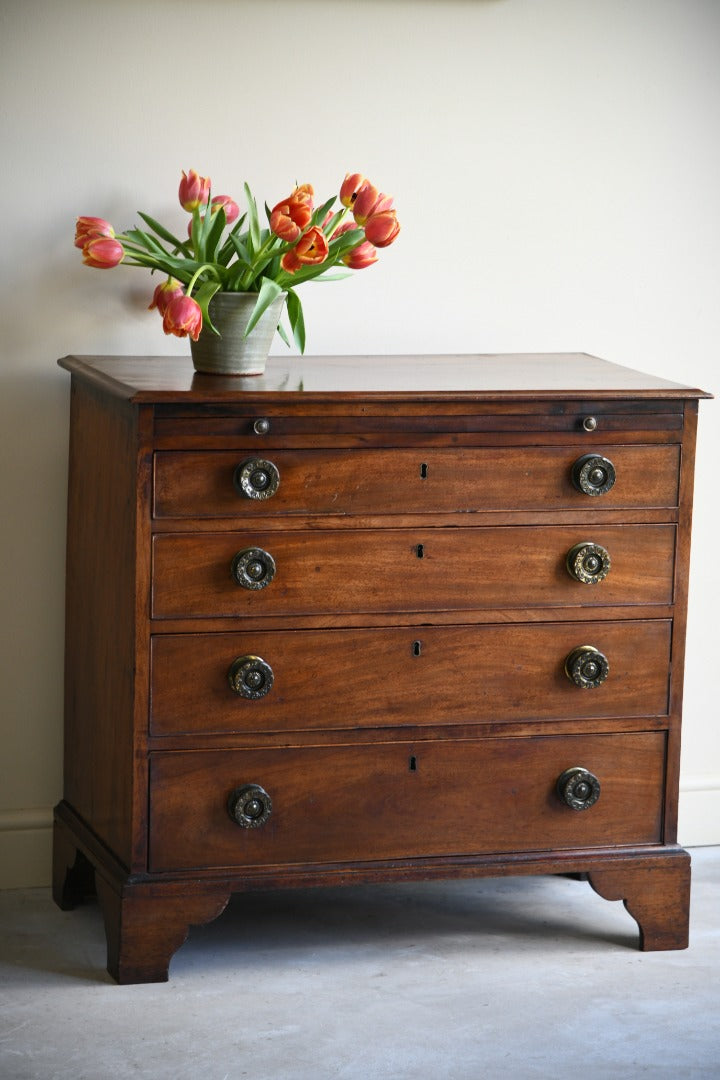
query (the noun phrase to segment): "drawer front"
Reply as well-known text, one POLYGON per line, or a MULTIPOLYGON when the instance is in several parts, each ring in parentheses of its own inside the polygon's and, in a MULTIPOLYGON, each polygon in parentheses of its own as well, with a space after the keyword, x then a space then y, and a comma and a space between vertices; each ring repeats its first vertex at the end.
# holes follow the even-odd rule
MULTIPOLYGON (((256 455, 209 451, 156 453, 154 465, 154 513, 157 518, 243 517, 302 514, 340 515, 471 512, 483 510, 578 509, 594 503, 609 508, 675 507, 678 500, 679 445, 613 445, 607 450, 582 443, 573 446, 553 446, 464 449, 331 450, 297 451, 264 449, 256 455), (611 460, 617 474, 614 486, 603 495, 589 496, 576 489, 572 481, 572 465, 591 450, 611 460), (237 469, 251 461, 269 462, 277 471, 277 490, 270 497, 258 498, 244 496, 237 469)), ((253 468, 248 465, 246 479, 253 476, 253 468)))
POLYGON ((156 535, 154 539, 152 614, 155 618, 416 611, 509 607, 670 604, 672 600, 675 540, 674 525, 600 526, 591 525, 448 529, 249 532, 156 535), (598 583, 581 582, 572 576, 567 567, 568 553, 588 541, 604 549, 609 559, 609 573, 598 583), (231 568, 236 555, 256 549, 271 556, 275 574, 263 588, 252 588, 253 580, 231 568))
POLYGON ((477 854, 659 843, 661 826, 665 739, 662 733, 379 744, 264 750, 154 753, 151 758, 149 867, 152 872, 220 867, 314 864, 477 854), (587 810, 572 810, 557 794, 556 780, 573 766, 588 770, 599 780, 600 796, 587 810), (256 822, 252 828, 235 822, 228 809, 228 798, 241 807, 240 820, 256 822))
POLYGON ((280 631, 216 634, 155 635, 152 639, 152 734, 255 732, 432 725, 579 718, 658 716, 667 714, 671 624, 669 620, 334 630, 280 631), (580 687, 565 674, 565 659, 581 645, 593 645, 609 662, 606 680, 596 687, 580 687), (241 680, 251 672, 251 686, 241 680))

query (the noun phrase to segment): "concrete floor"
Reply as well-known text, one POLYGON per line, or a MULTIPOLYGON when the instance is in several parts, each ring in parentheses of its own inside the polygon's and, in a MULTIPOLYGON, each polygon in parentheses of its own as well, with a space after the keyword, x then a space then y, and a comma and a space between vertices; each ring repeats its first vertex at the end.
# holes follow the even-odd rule
POLYGON ((693 850, 691 949, 681 952, 639 953, 636 925, 621 905, 599 898, 585 882, 545 877, 283 892, 234 897, 222 918, 196 930, 173 958, 168 984, 117 987, 106 974, 103 923, 95 902, 64 914, 53 905, 47 890, 0 892, 0 1077, 4 1080, 240 1080, 421 1080, 563 1079, 618 1080, 645 1076, 670 1080, 720 1076, 720 847, 693 850))

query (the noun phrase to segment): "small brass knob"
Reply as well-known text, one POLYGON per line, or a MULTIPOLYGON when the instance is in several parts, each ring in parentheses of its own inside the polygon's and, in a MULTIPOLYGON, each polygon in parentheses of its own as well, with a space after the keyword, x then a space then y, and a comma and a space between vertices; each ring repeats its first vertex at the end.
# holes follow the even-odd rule
POLYGON ((249 459, 237 466, 234 475, 234 485, 239 494, 254 500, 264 500, 272 497, 278 489, 280 479, 279 470, 275 464, 266 459, 249 459))
POLYGON ((253 424, 253 430, 255 434, 262 435, 268 434, 271 426, 269 418, 262 417, 255 420, 253 424))
POLYGON ((573 546, 567 554, 566 559, 567 570, 572 577, 583 584, 597 584, 606 578, 611 568, 611 561, 608 551, 600 545, 592 542, 586 541, 573 546))
POLYGON ((596 417, 592 416, 588 416, 583 419, 582 425, 585 431, 590 432, 595 431, 598 426, 598 421, 596 417))
POLYGON ((271 583, 276 571, 276 563, 270 554, 261 548, 248 548, 237 553, 231 563, 231 574, 236 583, 245 589, 254 591, 263 589, 271 583))
POLYGON ((272 812, 272 801, 269 795, 259 784, 245 784, 231 792, 227 801, 227 809, 232 820, 242 828, 258 828, 266 823, 272 812))
POLYGON ((228 670, 228 679, 231 689, 241 697, 252 700, 260 699, 269 693, 273 686, 274 676, 271 666, 260 657, 252 655, 245 655, 235 659, 228 670))
POLYGON ((563 772, 556 782, 556 790, 559 797, 567 806, 576 811, 587 810, 598 801, 600 794, 600 782, 596 776, 582 767, 571 767, 563 772))
POLYGON ((610 460, 599 455, 589 454, 581 456, 573 465, 571 475, 573 484, 578 491, 590 496, 599 496, 608 492, 614 485, 616 478, 616 474, 614 466, 610 460))
POLYGON ((567 657, 565 661, 565 672, 568 678, 579 687, 585 689, 595 688, 599 686, 607 679, 609 672, 609 664, 607 658, 595 646, 583 645, 573 650, 567 657))

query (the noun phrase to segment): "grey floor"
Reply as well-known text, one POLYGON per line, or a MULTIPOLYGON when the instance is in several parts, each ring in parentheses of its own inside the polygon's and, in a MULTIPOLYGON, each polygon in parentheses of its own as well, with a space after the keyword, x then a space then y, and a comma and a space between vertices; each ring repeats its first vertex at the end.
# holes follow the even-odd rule
POLYGON ((44 889, 0 893, 0 1076, 5 1080, 197 1080, 373 1080, 543 1078, 578 1080, 720 1077, 720 847, 693 850, 691 948, 683 952, 639 953, 636 925, 621 905, 600 899, 587 884, 563 878, 503 879, 236 896, 218 921, 194 931, 173 959, 168 984, 118 988, 105 972, 104 936, 100 911, 93 901, 72 912, 59 912, 44 889))

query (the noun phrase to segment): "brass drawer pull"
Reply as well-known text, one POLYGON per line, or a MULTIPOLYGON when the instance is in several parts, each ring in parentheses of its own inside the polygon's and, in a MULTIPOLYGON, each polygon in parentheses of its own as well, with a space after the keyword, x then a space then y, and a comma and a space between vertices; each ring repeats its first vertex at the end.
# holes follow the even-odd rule
POLYGON ((602 546, 593 542, 587 541, 574 545, 567 554, 566 559, 567 570, 572 577, 581 583, 594 585, 599 583, 607 577, 611 567, 611 561, 608 551, 602 546))
POLYGON ((270 554, 261 548, 247 548, 237 553, 231 563, 231 574, 236 583, 243 588, 254 591, 263 589, 271 583, 276 571, 276 563, 270 554))
POLYGON ((279 470, 273 462, 258 458, 253 458, 245 461, 238 465, 234 474, 234 485, 239 494, 254 500, 264 500, 272 497, 277 492, 280 480, 279 470))
POLYGON ((583 645, 573 650, 567 657, 565 661, 565 672, 568 678, 579 687, 585 689, 595 688, 599 686, 607 679, 609 672, 609 662, 603 653, 593 646, 583 645))
POLYGON ((256 700, 268 694, 272 688, 274 680, 274 676, 271 666, 259 656, 245 655, 235 659, 228 670, 228 679, 231 689, 241 697, 252 700, 256 700))
POLYGON ((563 772, 556 782, 556 790, 559 797, 567 806, 576 811, 587 810, 597 802, 600 796, 600 782, 596 776, 582 767, 571 767, 563 772))
POLYGON ((578 491, 590 496, 599 496, 608 492, 614 485, 616 478, 616 473, 613 463, 608 459, 602 456, 594 454, 582 455, 572 466, 572 483, 578 491))
POLYGON ((255 434, 262 435, 269 433, 271 425, 269 419, 265 417, 261 417, 256 419, 253 424, 253 430, 255 434))
POLYGON ((258 828, 266 823, 272 812, 272 800, 266 791, 259 785, 250 783, 235 789, 228 798, 227 803, 228 812, 232 820, 242 828, 258 828))

